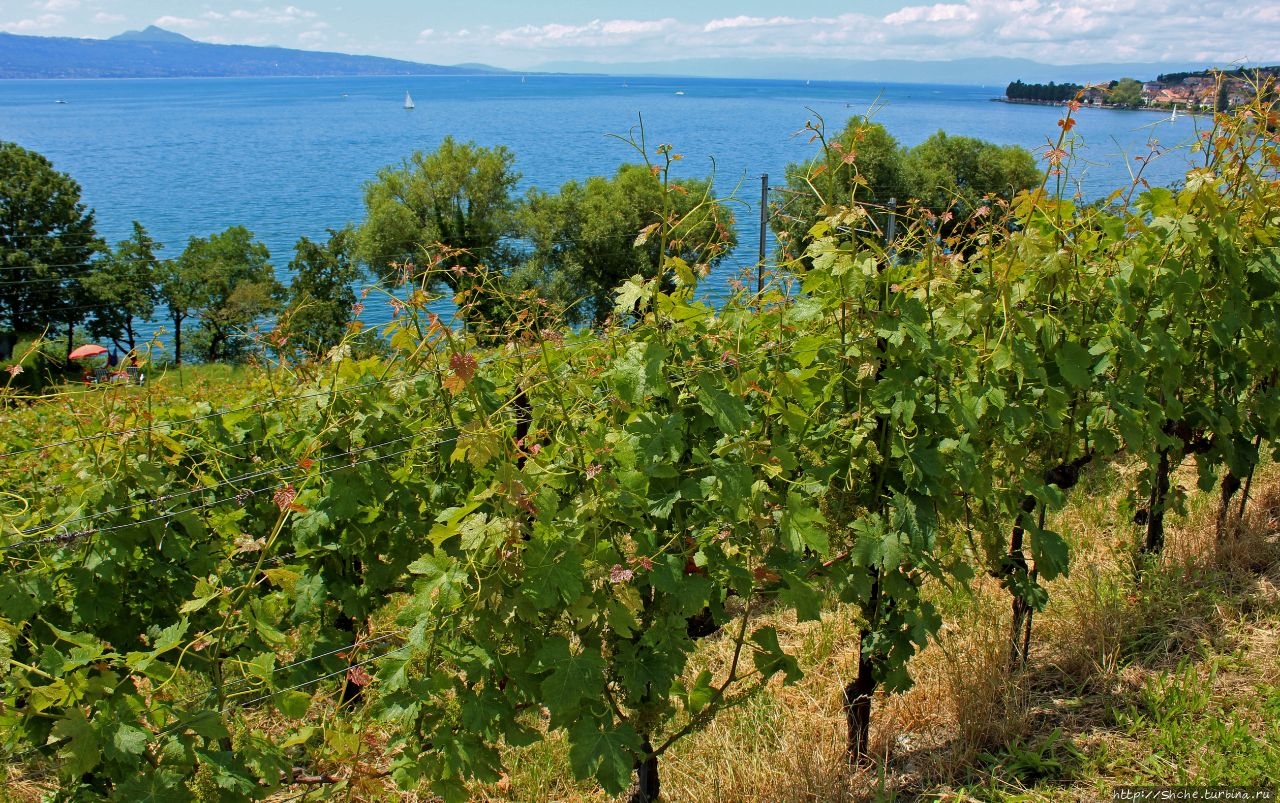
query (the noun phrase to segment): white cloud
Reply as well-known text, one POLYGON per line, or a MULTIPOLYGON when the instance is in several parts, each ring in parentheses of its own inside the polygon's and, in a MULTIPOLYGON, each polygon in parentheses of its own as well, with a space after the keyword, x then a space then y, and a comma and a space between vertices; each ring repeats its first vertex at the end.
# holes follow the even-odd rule
POLYGON ((580 48, 599 49, 626 46, 663 35, 676 29, 679 24, 672 17, 656 20, 593 20, 585 24, 575 25, 552 23, 541 25, 528 25, 501 31, 492 35, 493 42, 501 46, 527 49, 558 48, 580 48))
MULTIPOLYGON (((639 62, 692 57, 762 57, 944 60, 968 57, 1007 56, 1061 64, 1110 61, 1200 60, 1209 65, 1246 57, 1257 62, 1280 62, 1280 5, 1273 0, 1202 0, 1193 5, 1183 0, 901 0, 876 4, 880 11, 814 12, 800 0, 778 5, 779 14, 708 14, 689 2, 687 12, 654 18, 543 18, 536 24, 486 25, 443 22, 443 16, 423 14, 423 19, 400 35, 405 41, 394 47, 383 33, 372 39, 348 26, 337 25, 330 35, 335 44, 347 34, 346 46, 408 58, 425 58, 442 63, 485 61, 521 69, 556 60, 627 61, 639 62)), ((257 11, 241 13, 240 23, 259 21, 310 29, 308 13, 288 0, 263 0, 275 4, 258 8, 251 0, 226 0, 257 11)))
POLYGON ((313 12, 304 10, 294 6, 290 5, 282 8, 262 7, 256 10, 236 9, 230 12, 229 16, 236 20, 256 24, 287 25, 314 18, 318 16, 313 12))
POLYGON ((31 8, 47 12, 59 12, 76 10, 81 5, 80 0, 45 0, 42 2, 35 2, 31 4, 31 8))
POLYGON ((720 30, 750 28, 763 28, 804 24, 804 20, 786 17, 775 17, 771 18, 740 16, 729 18, 723 18, 711 20, 702 27, 705 32, 712 32, 720 30))
POLYGON ((43 32, 61 25, 66 21, 63 16, 55 14, 43 14, 38 17, 20 20, 14 22, 0 23, 0 30, 12 33, 18 33, 43 32))
POLYGON ((208 28, 208 22, 202 20, 168 15, 157 18, 153 24, 158 27, 166 29, 171 29, 202 30, 208 28))
POLYGON ((937 4, 930 6, 907 6, 883 18, 886 24, 899 26, 922 23, 963 22, 971 22, 979 18, 979 14, 967 5, 959 4, 937 4))
POLYGON ((128 18, 124 15, 105 12, 98 12, 93 17, 93 21, 98 24, 106 25, 111 24, 117 24, 125 22, 128 18))
POLYGON ((860 12, 807 18, 739 16, 713 19, 698 26, 683 26, 668 33, 672 58, 681 55, 676 49, 695 50, 701 55, 780 55, 804 57, 951 59, 972 56, 1011 56, 1064 64, 1124 60, 1182 60, 1198 58, 1209 63, 1247 56, 1259 62, 1280 58, 1280 7, 1271 0, 1203 0, 1193 6, 1179 0, 946 0, 934 3, 911 3, 877 17, 860 12))

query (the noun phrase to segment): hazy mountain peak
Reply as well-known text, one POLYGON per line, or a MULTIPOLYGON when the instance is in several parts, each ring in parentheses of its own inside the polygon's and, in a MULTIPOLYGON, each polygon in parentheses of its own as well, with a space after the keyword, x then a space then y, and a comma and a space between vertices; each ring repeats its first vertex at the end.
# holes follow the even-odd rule
POLYGON ((173 43, 195 43, 195 41, 181 34, 163 29, 153 25, 151 25, 140 31, 134 30, 124 32, 109 39, 113 41, 154 42, 173 43))

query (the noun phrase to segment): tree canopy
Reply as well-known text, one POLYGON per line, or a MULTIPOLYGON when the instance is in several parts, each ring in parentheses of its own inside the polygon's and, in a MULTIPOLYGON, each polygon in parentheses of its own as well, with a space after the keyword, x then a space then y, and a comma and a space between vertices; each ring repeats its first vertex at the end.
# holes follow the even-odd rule
POLYGON ((940 130, 919 145, 905 152, 902 161, 904 183, 909 189, 910 196, 932 211, 939 213, 950 211, 956 217, 968 217, 988 198, 1010 198, 1019 191, 1035 185, 1040 180, 1040 172, 1032 155, 1019 146, 1001 146, 975 138, 963 136, 951 136, 940 130))
MULTIPOLYGON (((836 205, 885 207, 891 200, 902 199, 906 190, 902 169, 901 146, 883 125, 861 116, 852 116, 836 138, 828 140, 820 122, 808 127, 822 147, 820 155, 811 161, 788 164, 785 173, 784 199, 771 220, 784 260, 802 257, 808 229, 820 217, 820 210, 836 205)), ((873 215, 871 220, 881 222, 883 215, 873 215)))
POLYGON ((516 205, 512 192, 521 175, 514 170, 514 155, 502 145, 489 148, 445 137, 437 149, 429 153, 417 151, 399 167, 385 167, 365 187, 366 219, 359 231, 358 255, 381 278, 413 265, 410 274, 441 266, 449 269, 430 273, 465 303, 473 304, 471 320, 491 318, 496 315, 488 285, 500 281, 516 256, 505 240, 513 230, 516 205))
POLYGON ((1129 77, 1125 77, 1114 83, 1109 90, 1108 99, 1112 105, 1128 107, 1136 107, 1142 105, 1142 94, 1143 86, 1141 82, 1129 77))
MULTIPOLYGON (((244 342, 235 336, 251 327, 256 321, 278 310, 283 299, 284 289, 276 279, 266 246, 254 239, 252 233, 242 226, 234 226, 206 238, 192 237, 167 278, 163 295, 178 330, 182 327, 175 310, 185 310, 187 315, 198 313, 200 320, 196 343, 200 358, 213 361, 237 358, 244 352, 244 342)), ((175 360, 181 362, 181 339, 176 339, 175 360)))
POLYGON ((39 333, 57 323, 72 327, 86 316, 80 282, 90 271, 90 260, 104 247, 95 232, 94 213, 82 204, 80 186, 68 175, 55 170, 47 158, 9 142, 0 143, 0 321, 19 334, 39 333))
POLYGON ((515 277, 517 286, 537 286, 542 294, 568 308, 571 319, 602 324, 612 310, 615 288, 636 274, 650 279, 657 275, 664 255, 679 260, 697 273, 704 273, 721 261, 736 242, 730 210, 712 197, 711 179, 682 180, 664 187, 661 178, 645 164, 629 164, 619 167, 612 179, 600 176, 565 183, 556 195, 531 189, 520 211, 521 234, 533 245, 530 253, 515 277), (650 234, 662 220, 674 221, 667 239, 650 234))
POLYGON ((295 256, 289 266, 294 275, 289 290, 288 306, 280 320, 277 340, 282 348, 294 355, 320 355, 338 344, 347 332, 357 299, 353 284, 363 278, 364 271, 353 255, 355 247, 355 230, 349 226, 339 230, 330 229, 328 241, 321 243, 302 236, 295 245, 295 256))
POLYGON ((1019 146, 1001 146, 975 138, 949 135, 941 130, 914 148, 900 146, 884 126, 854 115, 835 139, 826 139, 819 124, 809 126, 822 146, 822 153, 811 161, 788 165, 783 200, 775 206, 771 224, 779 240, 782 259, 801 259, 808 243, 808 229, 828 211, 840 206, 860 208, 867 214, 853 223, 876 235, 885 237, 890 201, 902 206, 914 201, 944 219, 943 236, 956 229, 988 200, 1007 199, 1039 182, 1040 172, 1031 154, 1019 146))
POLYGON ((161 275, 161 262, 155 253, 164 247, 155 241, 139 221, 133 221, 132 236, 119 242, 94 264, 94 270, 84 281, 87 293, 95 300, 95 312, 87 328, 94 337, 111 339, 118 347, 131 351, 137 348, 136 322, 152 318, 160 299, 159 286, 161 275))

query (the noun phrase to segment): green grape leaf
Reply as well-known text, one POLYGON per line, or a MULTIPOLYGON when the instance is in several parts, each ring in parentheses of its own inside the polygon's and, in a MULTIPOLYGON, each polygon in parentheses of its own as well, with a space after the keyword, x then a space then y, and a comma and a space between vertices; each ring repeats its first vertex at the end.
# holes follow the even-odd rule
POLYGON ((820 619, 823 596, 820 590, 797 575, 790 572, 784 572, 782 576, 784 584, 779 593, 779 597, 796 611, 797 621, 816 621, 820 619))
POLYGON ((749 638, 757 647, 752 654, 754 664, 763 677, 767 679, 779 672, 784 672, 784 682, 788 684, 798 681, 804 675, 795 658, 787 654, 780 645, 776 629, 770 626, 758 628, 749 638))
POLYGON ((690 716, 695 716, 710 703, 715 696, 717 690, 712 683, 713 677, 710 671, 703 669, 687 692, 687 704, 690 716))
POLYGON ((51 731, 51 736, 56 739, 66 739, 66 744, 57 752, 61 759, 61 769, 67 777, 78 777, 88 772, 98 765, 102 753, 98 735, 81 710, 73 707, 66 710, 62 718, 57 721, 51 731))
POLYGON ((1063 378, 1074 388, 1088 388, 1092 381, 1092 359, 1087 351, 1077 342, 1064 342, 1055 355, 1055 362, 1063 378))
POLYGON ((277 708, 287 717, 298 719, 305 718, 311 704, 311 696, 303 692, 294 690, 278 693, 273 699, 277 708))
POLYGON ((592 652, 572 653, 568 640, 560 635, 546 640, 536 656, 539 665, 552 671, 541 684, 542 702, 555 715, 566 715, 576 710, 583 699, 596 699, 600 695, 604 677, 604 662, 600 655, 592 652))
POLYGON ((1029 545, 1038 570, 1044 580, 1052 580, 1059 576, 1067 574, 1069 567, 1069 547, 1065 540, 1057 533, 1050 530, 1033 529, 1029 545))
POLYGON ((697 398, 702 409, 710 415, 722 433, 736 435, 747 430, 752 422, 752 417, 740 398, 718 387, 713 376, 708 374, 701 374, 697 380, 697 398))
POLYGON ((787 505, 780 522, 781 533, 790 541, 792 551, 798 551, 807 547, 824 556, 828 553, 830 548, 825 519, 814 500, 794 491, 787 493, 787 505))
POLYGON ((641 740, 632 726, 626 722, 611 730, 601 730, 595 722, 588 718, 581 718, 569 730, 570 748, 569 752, 570 764, 575 776, 581 779, 594 777, 608 793, 616 795, 625 790, 631 779, 633 766, 641 750, 641 740))
POLYGON ((614 390, 620 399, 632 405, 640 405, 647 396, 658 392, 665 386, 662 377, 662 364, 669 354, 660 344, 654 342, 632 343, 624 355, 615 362, 611 374, 614 390))
POLYGON ((118 761, 131 761, 145 752, 150 736, 147 731, 139 727, 121 722, 114 721, 107 725, 102 736, 110 738, 103 739, 104 754, 107 758, 118 761))

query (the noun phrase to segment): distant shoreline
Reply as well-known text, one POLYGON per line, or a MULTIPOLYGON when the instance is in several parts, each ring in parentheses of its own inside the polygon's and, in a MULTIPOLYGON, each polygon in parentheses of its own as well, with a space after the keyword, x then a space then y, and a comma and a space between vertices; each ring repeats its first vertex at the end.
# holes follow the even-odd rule
MULTIPOLYGON (((1155 106, 1147 105, 1135 107, 1103 104, 1102 105, 1081 103, 1080 109, 1094 109, 1141 112, 1158 112, 1167 114, 1174 110, 1175 106, 1155 106)), ((1028 105, 1058 107, 1067 105, 1073 101, 1055 101, 1028 99, 1012 99, 1005 97, 992 97, 991 101, 1017 105, 1028 105)), ((1176 107, 1180 115, 1186 115, 1197 116, 1206 112, 1192 111, 1180 107, 1176 107)))

